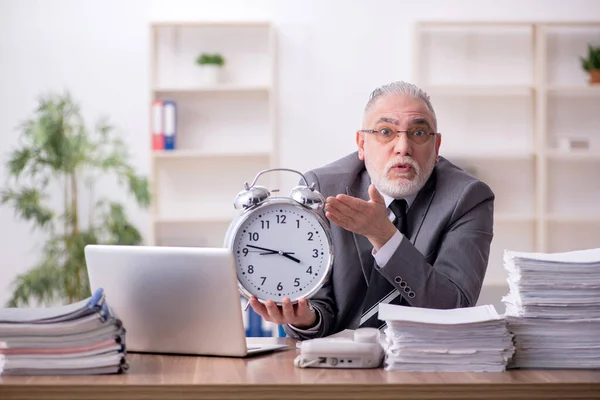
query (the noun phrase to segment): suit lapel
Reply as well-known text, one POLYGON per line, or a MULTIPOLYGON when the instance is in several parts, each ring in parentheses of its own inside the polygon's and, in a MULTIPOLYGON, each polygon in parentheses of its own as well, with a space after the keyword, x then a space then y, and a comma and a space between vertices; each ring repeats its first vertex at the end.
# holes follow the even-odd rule
MULTIPOLYGON (((351 233, 354 242, 357 250, 365 283, 368 284, 374 261, 372 254, 372 249, 373 247, 367 238, 362 235, 351 233)), ((355 197, 368 201, 369 200, 368 189, 371 182, 368 174, 366 170, 363 170, 360 175, 360 179, 356 180, 352 186, 347 188, 347 195, 355 197)))
MULTIPOLYGON (((418 194, 409 210, 408 209, 407 218, 408 231, 411 243, 414 245, 417 238, 434 196, 436 184, 436 169, 434 168, 433 172, 425 185, 418 194)), ((374 259, 372 255, 372 246, 368 239, 362 235, 349 232, 347 233, 351 234, 356 247, 365 283, 368 284, 374 263, 374 259)), ((346 190, 348 195, 369 201, 368 189, 371 182, 368 174, 365 169, 361 174, 360 179, 356 180, 354 184, 346 190)))

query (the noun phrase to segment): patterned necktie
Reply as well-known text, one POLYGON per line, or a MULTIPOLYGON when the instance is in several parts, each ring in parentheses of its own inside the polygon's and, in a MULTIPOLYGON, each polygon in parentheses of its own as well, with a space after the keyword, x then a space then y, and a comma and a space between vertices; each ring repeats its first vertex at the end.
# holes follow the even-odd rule
MULTIPOLYGON (((380 273, 374 267, 372 270, 363 308, 363 313, 361 316, 360 327, 373 327, 381 329, 385 326, 385 322, 377 319, 378 306, 381 302, 395 304, 407 304, 403 299, 398 290, 380 273)), ((389 207, 396 217, 393 223, 402 234, 406 234, 406 213, 407 203, 404 199, 393 200, 389 207)))

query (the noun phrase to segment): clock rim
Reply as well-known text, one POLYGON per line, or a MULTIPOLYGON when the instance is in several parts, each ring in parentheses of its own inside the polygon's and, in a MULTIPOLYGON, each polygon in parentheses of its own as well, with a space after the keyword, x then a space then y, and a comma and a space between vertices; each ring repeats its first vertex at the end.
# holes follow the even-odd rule
MULTIPOLYGON (((233 247, 236 236, 241 226, 251 217, 257 212, 266 207, 277 204, 281 204, 299 209, 313 215, 325 233, 328 249, 329 261, 326 266, 326 272, 313 288, 305 295, 300 297, 308 300, 314 296, 324 285, 330 278, 333 270, 334 254, 334 249, 333 240, 330 227, 326 221, 317 211, 305 206, 293 199, 284 197, 270 197, 259 204, 250 207, 246 209, 232 221, 225 237, 224 246, 230 250, 234 259, 234 263, 236 270, 236 279, 239 292, 248 300, 253 296, 241 283, 237 275, 237 265, 235 262, 235 256, 233 247)), ((269 299, 279 306, 282 305, 282 301, 269 299)), ((267 301, 256 296, 259 302, 264 303, 267 301)), ((292 300, 292 304, 296 304, 298 300, 292 300)))

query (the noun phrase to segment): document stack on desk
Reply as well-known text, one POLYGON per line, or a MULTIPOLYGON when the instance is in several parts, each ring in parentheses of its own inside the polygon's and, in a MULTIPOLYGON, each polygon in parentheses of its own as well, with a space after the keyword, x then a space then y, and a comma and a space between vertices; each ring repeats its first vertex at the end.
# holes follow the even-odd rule
POLYGON ((502 299, 506 306, 506 317, 509 330, 514 333, 516 348, 513 363, 509 367, 528 368, 600 368, 600 248, 587 250, 559 253, 531 253, 504 251, 504 267, 508 271, 509 293, 502 299))
POLYGON ((385 369, 389 371, 420 371, 437 372, 472 371, 477 372, 504 371, 514 351, 513 339, 507 328, 504 318, 498 315, 493 305, 443 310, 380 304, 378 318, 386 321, 387 325, 385 332, 387 344, 385 362, 385 369))
POLYGON ((69 305, 44 308, 0 308, 0 375, 70 375, 120 373, 127 369, 125 338, 125 330, 120 320, 114 315, 106 302, 103 290, 99 288, 90 298, 69 305))

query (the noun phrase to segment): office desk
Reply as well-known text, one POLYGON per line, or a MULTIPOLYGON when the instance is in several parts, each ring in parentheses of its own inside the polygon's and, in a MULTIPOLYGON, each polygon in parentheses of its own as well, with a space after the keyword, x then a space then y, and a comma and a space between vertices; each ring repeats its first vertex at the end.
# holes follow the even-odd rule
MULTIPOLYGON (((495 399, 600 399, 600 371, 588 370, 573 371, 533 370, 515 370, 502 373, 421 373, 387 372, 382 369, 333 370, 329 369, 300 369, 293 366, 295 348, 288 351, 242 359, 213 357, 169 356, 129 354, 130 369, 126 374, 98 376, 42 376, 28 377, 14 376, 0 377, 0 399, 4 400, 20 398, 55 399, 114 399, 118 398, 139 399, 203 399, 208 398, 231 399, 304 399, 472 399, 476 398, 495 399)), ((257 339, 261 341, 285 340, 294 345, 290 339, 257 339)))

